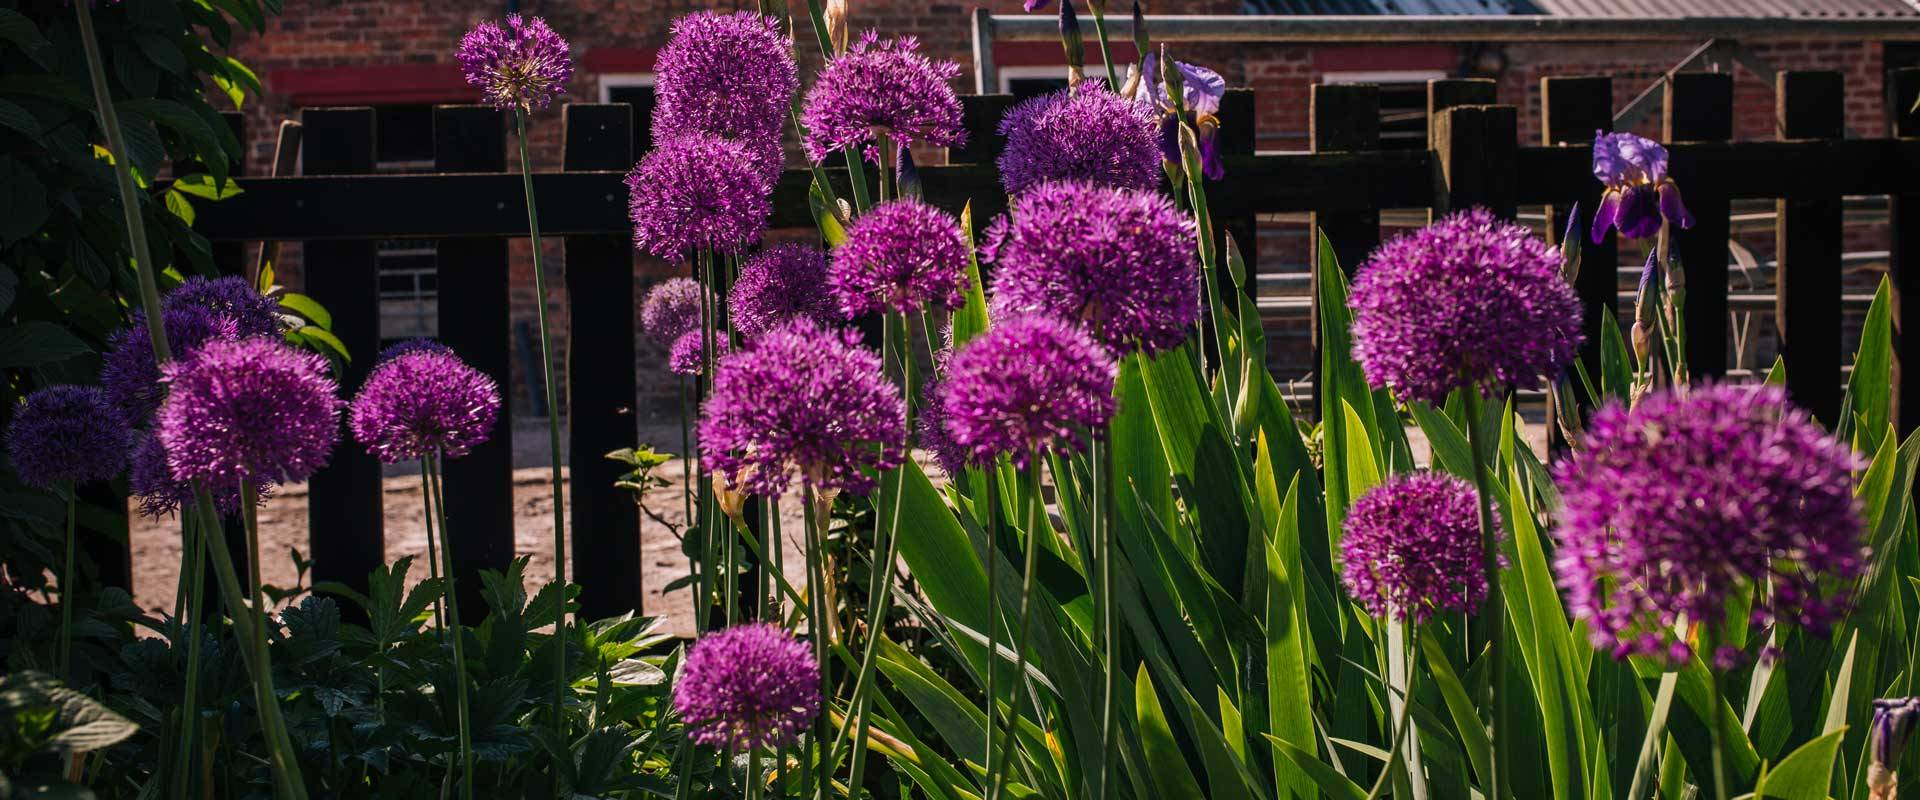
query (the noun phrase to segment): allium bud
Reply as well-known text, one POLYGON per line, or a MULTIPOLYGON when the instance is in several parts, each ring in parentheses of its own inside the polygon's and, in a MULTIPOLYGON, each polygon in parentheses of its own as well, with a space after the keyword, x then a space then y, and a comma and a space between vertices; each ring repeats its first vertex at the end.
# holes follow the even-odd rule
POLYGON ((848 10, 846 0, 826 0, 823 10, 829 41, 835 56, 845 53, 849 42, 848 10))

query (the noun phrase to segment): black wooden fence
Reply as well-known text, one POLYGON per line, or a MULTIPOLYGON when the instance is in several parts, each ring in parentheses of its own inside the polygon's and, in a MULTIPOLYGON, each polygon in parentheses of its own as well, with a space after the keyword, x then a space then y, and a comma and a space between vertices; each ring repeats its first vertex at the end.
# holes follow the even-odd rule
MULTIPOLYGON (((1663 132, 1672 154, 1671 169, 1699 222, 1673 239, 1688 270, 1689 363, 1705 377, 1725 371, 1729 208, 1735 199, 1778 199, 1778 323, 1793 396, 1825 420, 1835 418, 1843 372, 1840 314, 1841 196, 1890 195, 1897 320, 1920 319, 1920 251, 1920 117, 1911 110, 1920 91, 1920 70, 1901 70, 1886 80, 1887 138, 1842 140, 1843 84, 1838 72, 1790 72, 1778 76, 1778 141, 1732 143, 1733 79, 1724 73, 1680 73, 1666 81, 1663 132)), ((489 375, 508 376, 510 340, 506 239, 527 234, 521 177, 505 172, 506 126, 498 111, 450 105, 434 111, 436 174, 374 175, 374 113, 366 108, 306 110, 303 176, 246 179, 244 194, 200 211, 199 231, 217 242, 306 241, 306 290, 333 312, 335 330, 356 357, 345 384, 356 387, 379 344, 374 240, 388 238, 438 239, 440 337, 489 375)), ((1254 214, 1310 212, 1349 269, 1379 243, 1381 208, 1426 208, 1438 213, 1479 204, 1511 217, 1519 206, 1548 206, 1556 233, 1574 202, 1591 211, 1601 190, 1590 170, 1591 137, 1611 125, 1613 91, 1610 77, 1546 78, 1541 88, 1543 142, 1522 146, 1515 107, 1496 104, 1493 81, 1437 80, 1429 84, 1429 149, 1379 150, 1378 89, 1362 85, 1313 87, 1311 153, 1253 155, 1253 93, 1230 92, 1223 115, 1228 178, 1209 187, 1209 205, 1242 245, 1251 249, 1254 214)), ((568 336, 567 411, 570 422, 572 578, 583 586, 585 613, 596 616, 639 607, 639 542, 633 501, 611 485, 616 468, 599 454, 635 440, 633 269, 623 174, 633 161, 628 106, 576 104, 564 108, 564 170, 534 176, 544 231, 564 242, 568 336)), ((380 469, 356 447, 345 446, 309 486, 313 578, 358 585, 383 558, 380 469)), ((512 554, 510 421, 504 414, 493 440, 447 470, 460 573, 471 598, 474 571, 503 565, 512 554)), ((987 94, 964 98, 972 143, 949 154, 951 164, 921 168, 928 201, 955 211, 970 200, 977 220, 999 211, 1005 203, 992 162, 1001 144, 992 129, 1011 98, 987 94)), ((1617 305, 1616 244, 1588 245, 1577 289, 1587 307, 1617 305)), ((806 170, 789 170, 776 191, 773 227, 810 227, 806 170)), ((1920 328, 1897 323, 1897 349, 1920 353, 1920 328)), ((1920 368, 1896 378, 1901 398, 1920 398, 1920 368)), ((1898 405, 1903 432, 1920 422, 1920 399, 1898 405)))

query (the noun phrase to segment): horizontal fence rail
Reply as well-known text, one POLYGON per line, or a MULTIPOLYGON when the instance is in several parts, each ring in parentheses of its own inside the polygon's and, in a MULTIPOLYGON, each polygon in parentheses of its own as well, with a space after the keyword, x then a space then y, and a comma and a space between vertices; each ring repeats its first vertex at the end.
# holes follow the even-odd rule
MULTIPOLYGON (((1712 38, 1752 39, 1779 38, 1868 41, 1920 39, 1920 21, 1912 18, 1826 17, 1698 17, 1664 16, 1621 18, 1567 17, 1544 15, 1365 15, 1341 16, 1233 15, 1157 15, 1144 18, 1154 41, 1217 42, 1405 43, 1420 42, 1618 42, 1699 41, 1712 38)), ((1059 41, 1058 21, 1050 14, 995 15, 982 9, 994 41, 1059 41)), ((1134 26, 1127 16, 1115 14, 1106 20, 1107 34, 1115 41, 1131 41, 1134 26)))

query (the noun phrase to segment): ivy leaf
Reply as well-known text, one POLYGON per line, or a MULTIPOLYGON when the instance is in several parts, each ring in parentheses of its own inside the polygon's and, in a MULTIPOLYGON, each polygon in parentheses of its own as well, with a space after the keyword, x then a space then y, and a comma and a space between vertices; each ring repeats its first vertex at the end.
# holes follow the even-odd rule
POLYGON ((0 328, 0 368, 37 367, 91 352, 91 347, 59 325, 51 322, 35 320, 25 322, 10 328, 0 328))
POLYGON ((40 32, 35 24, 28 17, 10 8, 0 8, 0 39, 10 42, 21 48, 31 58, 49 71, 55 69, 57 65, 53 46, 40 32))

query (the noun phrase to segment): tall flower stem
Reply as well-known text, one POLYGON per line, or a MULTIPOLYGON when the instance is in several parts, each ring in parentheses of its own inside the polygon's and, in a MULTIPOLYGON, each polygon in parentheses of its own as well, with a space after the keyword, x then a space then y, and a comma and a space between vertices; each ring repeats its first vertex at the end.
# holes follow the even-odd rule
POLYGON ((134 258, 141 300, 157 363, 170 360, 171 355, 166 338, 154 263, 152 258, 129 161, 130 157, 116 111, 113 106, 88 2, 74 2, 88 72, 96 102, 98 116, 110 151, 123 213, 134 258))
MULTIPOLYGON (((807 614, 816 663, 820 665, 821 697, 832 697, 832 685, 827 654, 830 638, 828 617, 832 610, 824 607, 826 602, 825 534, 819 497, 809 485, 803 492, 803 515, 805 528, 808 578, 807 614)), ((812 742, 816 764, 809 765, 802 761, 803 785, 809 788, 808 796, 818 798, 826 796, 831 782, 830 763, 827 759, 826 738, 829 734, 827 714, 816 715, 812 742)))
POLYGON ((174 767, 172 798, 188 798, 189 777, 196 750, 194 743, 198 718, 198 688, 204 637, 200 625, 204 610, 204 585, 206 558, 201 555, 200 541, 214 525, 200 514, 188 511, 188 522, 182 526, 189 545, 183 551, 183 565, 189 574, 182 581, 187 587, 185 609, 188 656, 185 676, 179 751, 174 767))
POLYGON ((537 316, 540 335, 541 365, 548 417, 554 520, 554 560, 555 582, 560 588, 560 602, 556 603, 554 637, 556 647, 553 695, 551 701, 551 722, 555 735, 565 740, 564 703, 568 685, 567 676, 566 541, 564 492, 561 461, 560 406, 553 368, 552 339, 544 277, 541 240, 528 144, 526 107, 522 106, 515 109, 519 155, 528 215, 537 316))
POLYGON ((1109 51, 1109 45, 1104 16, 1104 0, 1088 0, 1091 12, 1097 40, 1103 62, 1110 91, 1119 92, 1122 87, 1118 79, 1114 63, 1109 51))
POLYGON ((1713 667, 1719 642, 1714 619, 1702 620, 1700 631, 1700 656, 1705 663, 1709 702, 1705 721, 1708 731, 1710 750, 1711 776, 1714 782, 1713 797, 1717 800, 1727 800, 1729 792, 1725 762, 1725 743, 1720 724, 1720 710, 1724 703, 1724 692, 1718 670, 1713 667))
MULTIPOLYGON (((1102 650, 1101 765, 1095 791, 1097 795, 1105 792, 1112 775, 1112 740, 1116 682, 1115 678, 1117 654, 1113 564, 1114 552, 1110 513, 1111 487, 1109 468, 1110 450, 1098 435, 1092 435, 1089 443, 1090 487, 1095 510, 1092 518, 1093 536, 1098 551, 1096 555, 1099 589, 1097 597, 1101 618, 1099 638, 1102 650)), ((1101 37, 1104 49, 1104 32, 1101 37)))
POLYGON ((987 609, 986 624, 985 696, 986 700, 985 733, 986 737, 983 770, 989 782, 995 773, 996 762, 994 748, 997 732, 998 707, 995 677, 997 673, 999 616, 997 568, 1001 514, 998 481, 1000 470, 998 463, 988 463, 983 471, 986 479, 985 493, 980 502, 985 502, 988 516, 982 558, 986 574, 987 609))
MULTIPOLYGON (((212 533, 212 521, 201 537, 203 547, 212 558, 217 579, 241 644, 239 650, 253 677, 253 687, 264 736, 270 746, 268 755, 276 779, 275 796, 282 799, 304 800, 307 796, 273 685, 266 633, 266 608, 257 600, 252 608, 248 607, 245 593, 224 542, 212 533)), ((242 481, 239 494, 244 526, 250 531, 257 529, 257 493, 251 481, 242 481)), ((218 519, 211 496, 203 486, 195 486, 199 516, 208 520, 218 519)))
MULTIPOLYGON (((1393 729, 1394 739, 1381 772, 1366 796, 1366 800, 1378 800, 1389 784, 1396 767, 1401 761, 1401 755, 1410 733, 1413 702, 1413 680, 1418 670, 1409 669, 1401 703, 1402 707, 1393 729)), ((1416 624, 1409 619, 1405 624, 1407 642, 1418 641, 1416 624)))
POLYGON ((456 689, 458 737, 462 779, 460 796, 464 800, 473 800, 474 756, 471 738, 471 717, 469 709, 467 672, 464 656, 464 634, 458 613, 457 594, 454 589, 454 560, 451 552, 452 544, 446 518, 440 454, 434 453, 422 459, 426 470, 424 491, 430 491, 432 498, 431 509, 438 523, 441 540, 440 555, 444 559, 443 572, 448 580, 442 585, 447 614, 447 630, 452 640, 456 689))
POLYGON ((72 609, 77 597, 74 579, 75 561, 76 515, 77 484, 68 480, 64 488, 66 499, 66 527, 64 561, 59 587, 61 595, 61 624, 58 642, 57 675, 62 682, 70 682, 72 626, 72 609))
MULTIPOLYGON (((424 510, 424 521, 430 578, 438 581, 441 576, 439 556, 436 540, 435 510, 438 504, 433 491, 429 476, 430 465, 428 459, 423 457, 420 462, 424 510)), ((433 599, 435 627, 444 634, 447 629, 443 597, 448 593, 443 591, 441 596, 437 596, 433 599)), ((447 576, 448 583, 452 583, 452 577, 450 572, 447 576)))
POLYGON ((1505 735, 1504 716, 1507 701, 1506 614, 1499 562, 1499 548, 1490 500, 1491 487, 1488 476, 1488 451, 1495 445, 1485 431, 1484 402, 1478 387, 1469 387, 1462 392, 1466 397, 1469 440, 1488 582, 1488 594, 1480 617, 1490 644, 1489 770, 1487 799, 1505 800, 1507 763, 1503 756, 1502 739, 1505 735))
MULTIPOLYGON (((1041 537, 1051 534, 1051 526, 1046 517, 1042 492, 1040 455, 1035 454, 1029 466, 1022 471, 1026 482, 1026 495, 1028 516, 1026 549, 1023 567, 1020 619, 1015 637, 1014 670, 1023 692, 1016 692, 1009 708, 1006 741, 1009 751, 1017 735, 1018 725, 1022 717, 1021 705, 1023 696, 1031 693, 1030 681, 1026 673, 1026 648, 1031 627, 1033 605, 1033 589, 1041 537)), ((1010 752, 998 765, 998 772, 990 773, 991 781, 986 800, 995 800, 1001 795, 1012 759, 1010 752)))

